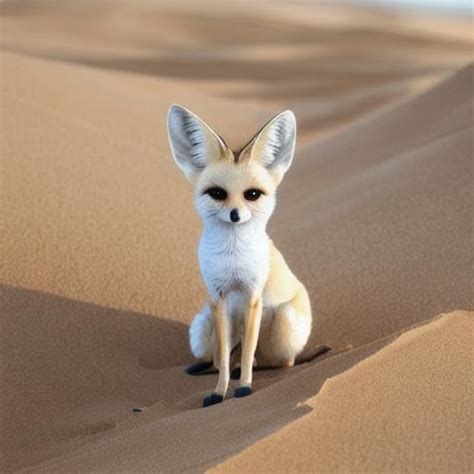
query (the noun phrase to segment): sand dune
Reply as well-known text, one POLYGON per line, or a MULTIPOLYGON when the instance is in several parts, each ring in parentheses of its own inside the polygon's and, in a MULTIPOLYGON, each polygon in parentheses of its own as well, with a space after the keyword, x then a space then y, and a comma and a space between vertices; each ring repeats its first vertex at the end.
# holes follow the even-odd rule
MULTIPOLYGON (((287 472, 290 465, 293 472, 342 472, 464 472, 473 461, 471 449, 472 428, 468 415, 473 393, 465 390, 466 382, 472 375, 464 356, 472 351, 472 313, 455 312, 443 316, 427 325, 408 331, 393 343, 349 370, 328 380, 318 394, 304 402, 312 409, 305 416, 254 445, 210 472, 287 472), (443 390, 432 390, 441 386, 443 390)), ((299 379, 306 379, 315 372, 313 368, 300 375, 299 379)))
POLYGON ((215 4, 195 3, 1 2, 0 211, 0 328, 2 471, 38 472, 200 472, 212 468, 222 472, 348 472, 466 472, 472 469, 472 313, 472 293, 471 241, 472 233, 473 78, 471 29, 462 20, 421 19, 366 9, 320 6, 317 16, 308 4, 258 3, 251 13, 245 2, 215 4), (271 236, 309 290, 316 320, 308 348, 327 343, 333 350, 315 361, 289 369, 257 372, 253 396, 200 410, 201 397, 215 385, 215 376, 189 377, 181 369, 192 360, 186 343, 187 325, 206 297, 194 255, 201 226, 193 210, 191 191, 170 158, 165 129, 167 108, 171 102, 183 103, 201 115, 235 148, 244 143, 268 117, 286 106, 294 109, 300 125, 296 162, 282 185, 277 211, 270 225, 271 236))

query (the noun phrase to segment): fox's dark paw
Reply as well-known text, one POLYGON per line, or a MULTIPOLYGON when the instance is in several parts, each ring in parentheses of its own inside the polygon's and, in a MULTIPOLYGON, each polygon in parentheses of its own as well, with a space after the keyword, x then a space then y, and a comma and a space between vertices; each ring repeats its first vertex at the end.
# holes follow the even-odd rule
POLYGON ((215 393, 213 393, 203 399, 203 407, 208 407, 214 405, 223 401, 223 396, 215 393))
POLYGON ((236 368, 235 368, 231 371, 230 378, 233 380, 239 380, 241 376, 241 369, 242 368, 238 367, 236 368))
POLYGON ((212 362, 199 362, 185 368, 184 370, 187 374, 192 375, 199 375, 209 370, 212 366, 212 362))
POLYGON ((252 388, 247 386, 243 386, 241 387, 237 387, 234 392, 234 397, 239 398, 247 396, 251 394, 252 394, 252 388))

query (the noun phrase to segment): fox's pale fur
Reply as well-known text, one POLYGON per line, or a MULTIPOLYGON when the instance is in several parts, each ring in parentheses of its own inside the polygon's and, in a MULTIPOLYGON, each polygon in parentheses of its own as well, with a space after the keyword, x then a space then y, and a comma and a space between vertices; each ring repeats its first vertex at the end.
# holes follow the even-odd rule
POLYGON ((275 206, 276 189, 292 162, 296 135, 296 121, 292 111, 282 112, 268 122, 240 152, 234 154, 225 143, 212 129, 193 113, 181 106, 173 105, 169 110, 168 125, 169 137, 174 159, 180 168, 195 187, 195 204, 204 226, 199 248, 200 269, 209 294, 209 301, 194 319, 189 331, 191 349, 196 358, 213 363, 219 370, 219 379, 215 392, 204 400, 205 406, 222 401, 228 388, 231 350, 240 343, 242 354, 240 383, 234 395, 243 396, 251 393, 252 365, 292 367, 296 357, 303 349, 310 334, 312 322, 310 303, 306 289, 290 270, 282 256, 267 235, 266 226, 275 206), (253 201, 243 194, 250 190, 264 192, 253 201), (220 194, 214 195, 216 187, 220 194))

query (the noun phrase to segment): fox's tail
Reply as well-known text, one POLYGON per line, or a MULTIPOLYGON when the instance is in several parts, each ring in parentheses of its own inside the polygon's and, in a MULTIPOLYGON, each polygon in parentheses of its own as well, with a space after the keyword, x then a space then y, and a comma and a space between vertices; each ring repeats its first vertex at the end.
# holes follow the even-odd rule
POLYGON ((212 361, 212 312, 207 304, 202 310, 202 311, 195 316, 189 328, 189 338, 191 351, 197 359, 201 359, 207 362, 212 361))
POLYGON ((295 364, 297 365, 305 363, 310 362, 320 356, 332 350, 328 345, 317 345, 319 346, 314 346, 305 350, 300 354, 296 357, 295 364))

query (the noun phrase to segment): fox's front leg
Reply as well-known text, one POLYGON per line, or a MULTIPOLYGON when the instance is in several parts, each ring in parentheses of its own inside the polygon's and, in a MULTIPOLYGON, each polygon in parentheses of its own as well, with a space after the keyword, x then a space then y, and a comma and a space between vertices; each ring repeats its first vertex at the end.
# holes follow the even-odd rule
POLYGON ((212 303, 211 306, 217 344, 217 352, 219 368, 219 373, 218 382, 214 393, 204 398, 203 403, 204 407, 210 406, 223 401, 227 391, 230 376, 229 372, 230 368, 231 330, 231 326, 228 319, 226 299, 221 297, 218 301, 212 303))
POLYGON ((252 376, 253 363, 258 340, 259 333, 262 316, 262 299, 261 295, 250 297, 248 308, 245 319, 245 328, 242 349, 241 372, 239 387, 235 388, 234 397, 243 397, 251 394, 252 376))

